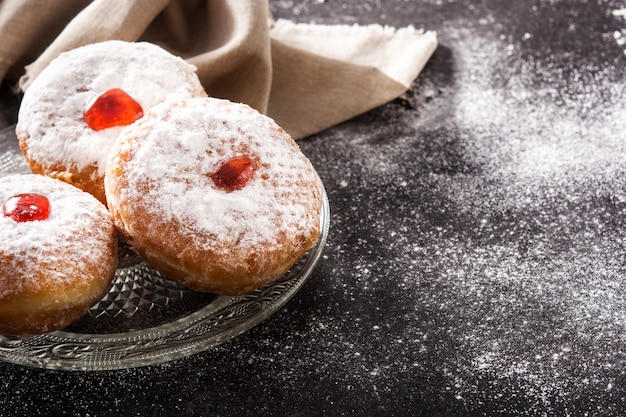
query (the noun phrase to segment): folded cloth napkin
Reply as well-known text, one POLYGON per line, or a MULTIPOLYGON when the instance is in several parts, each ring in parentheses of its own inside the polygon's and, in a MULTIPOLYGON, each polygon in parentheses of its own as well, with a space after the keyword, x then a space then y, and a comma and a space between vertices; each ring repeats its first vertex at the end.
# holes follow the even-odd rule
POLYGON ((364 26, 297 24, 284 20, 272 21, 266 0, 1 0, 0 8, 0 78, 19 79, 19 88, 24 92, 35 77, 61 52, 86 44, 111 39, 153 42, 197 66, 199 77, 209 95, 246 103, 271 117, 296 139, 308 136, 374 108, 399 96, 407 90, 423 68, 437 46, 436 34, 408 28, 395 29, 376 25, 364 26))

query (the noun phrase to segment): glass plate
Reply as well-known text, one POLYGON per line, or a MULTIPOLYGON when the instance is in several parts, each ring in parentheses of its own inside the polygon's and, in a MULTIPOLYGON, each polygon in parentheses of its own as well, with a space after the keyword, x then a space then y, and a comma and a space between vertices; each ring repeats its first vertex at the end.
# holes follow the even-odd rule
MULTIPOLYGON (((130 250, 124 243, 120 241, 119 266, 109 293, 80 320, 63 330, 27 338, 0 335, 0 360, 33 367, 69 370, 106 370, 137 367, 166 362, 206 350, 239 335, 266 319, 295 294, 311 274, 321 256, 329 230, 329 206, 326 194, 321 217, 321 235, 315 246, 309 251, 279 280, 244 297, 219 296, 195 292, 163 276, 130 250)), ((29 173, 28 168, 18 147, 13 127, 0 130, 0 176, 16 173, 29 173)))

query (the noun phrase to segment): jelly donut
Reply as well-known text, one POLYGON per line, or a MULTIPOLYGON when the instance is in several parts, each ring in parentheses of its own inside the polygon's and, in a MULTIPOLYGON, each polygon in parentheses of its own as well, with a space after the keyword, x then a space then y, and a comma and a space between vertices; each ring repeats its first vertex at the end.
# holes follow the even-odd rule
POLYGON ((46 67, 29 87, 25 93, 19 110, 16 131, 21 149, 32 172, 57 178, 83 189, 105 203, 103 183, 106 159, 111 145, 125 125, 133 122, 152 106, 167 99, 207 96, 197 77, 194 66, 153 44, 141 42, 106 41, 84 46, 61 54, 46 67))
POLYGON ((139 254, 169 277, 195 290, 230 295, 244 295, 280 277, 316 242, 319 236, 323 193, 323 187, 315 170, 293 139, 272 120, 246 105, 215 98, 198 98, 155 105, 141 120, 124 129, 110 153, 105 180, 105 190, 114 222, 120 233, 139 254))
POLYGON ((93 305, 100 300, 109 288, 117 267, 117 239, 114 225, 105 206, 91 195, 61 181, 39 175, 28 174, 0 177, 0 242, 0 333, 24 335, 39 334, 63 328, 80 318, 93 305))

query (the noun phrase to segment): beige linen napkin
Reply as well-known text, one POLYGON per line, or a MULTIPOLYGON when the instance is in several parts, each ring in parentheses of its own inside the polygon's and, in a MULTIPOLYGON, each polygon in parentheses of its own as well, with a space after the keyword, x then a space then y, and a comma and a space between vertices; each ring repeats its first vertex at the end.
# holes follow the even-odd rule
POLYGON ((271 21, 266 0, 0 0, 0 78, 19 79, 19 87, 24 92, 35 77, 61 52, 86 44, 109 39, 132 41, 141 40, 153 42, 197 65, 199 77, 209 95, 246 103, 271 116, 295 138, 300 138, 317 132, 369 110, 402 94, 419 74, 435 49, 438 42, 434 33, 417 31, 411 27, 396 30, 380 26, 331 26, 293 23, 285 20, 271 21))

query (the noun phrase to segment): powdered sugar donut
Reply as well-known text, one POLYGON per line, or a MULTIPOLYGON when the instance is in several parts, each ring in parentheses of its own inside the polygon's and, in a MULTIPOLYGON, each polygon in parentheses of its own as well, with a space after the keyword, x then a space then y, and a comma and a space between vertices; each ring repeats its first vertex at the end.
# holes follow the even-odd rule
POLYGON ((79 318, 106 293, 116 270, 117 262, 117 240, 114 226, 104 205, 92 196, 66 183, 39 175, 13 175, 0 178, 0 242, 0 334, 38 334, 63 328, 79 318))
POLYGON ((233 295, 245 294, 283 275, 319 238, 323 188, 315 170, 293 139, 270 119, 245 105, 214 98, 199 98, 161 104, 152 108, 148 114, 122 132, 110 155, 105 180, 105 190, 114 222, 122 235, 137 252, 168 276, 196 290, 233 295))
MULTIPOLYGON (((96 130, 88 125, 83 115, 87 107, 94 106, 96 116, 118 117, 134 109, 126 108, 128 101, 112 95, 106 101, 100 100, 100 107, 95 105, 94 98, 112 89, 126 93, 145 112, 152 106, 167 99, 176 99, 202 96, 206 94, 198 79, 193 66, 153 44, 141 42, 106 41, 81 47, 61 54, 44 69, 25 92, 19 111, 16 131, 22 151, 32 171, 63 180, 91 193, 105 203, 103 184, 106 159, 111 146, 124 126, 95 124, 96 130)), ((113 120, 118 124, 127 124, 135 119, 125 120, 113 120)))

